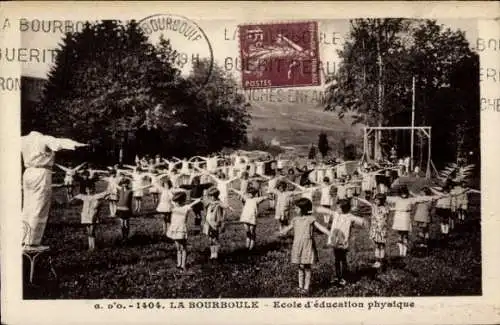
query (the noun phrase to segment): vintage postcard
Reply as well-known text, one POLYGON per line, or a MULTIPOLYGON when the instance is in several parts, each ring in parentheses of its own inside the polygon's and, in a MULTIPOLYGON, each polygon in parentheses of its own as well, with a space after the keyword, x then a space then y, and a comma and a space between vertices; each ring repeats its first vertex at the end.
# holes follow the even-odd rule
POLYGON ((1 320, 7 324, 127 323, 148 324, 344 324, 348 323, 401 324, 491 324, 500 322, 498 184, 500 101, 500 5, 492 2, 21 2, 0 4, 1 262, 1 320))

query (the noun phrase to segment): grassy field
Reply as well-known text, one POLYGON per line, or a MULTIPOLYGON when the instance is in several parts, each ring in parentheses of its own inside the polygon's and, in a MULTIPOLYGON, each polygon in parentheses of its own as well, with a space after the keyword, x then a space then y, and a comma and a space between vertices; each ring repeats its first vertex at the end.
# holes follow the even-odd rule
MULTIPOLYGON (((231 222, 222 236, 221 261, 209 263, 208 239, 204 235, 190 234, 188 241, 188 265, 193 274, 184 276, 175 269, 175 247, 161 235, 161 219, 151 214, 137 217, 131 220, 131 236, 128 244, 119 244, 120 234, 118 220, 107 218, 107 206, 102 209, 102 222, 97 231, 97 249, 91 253, 86 250, 87 241, 85 231, 79 220, 80 205, 65 207, 61 190, 56 190, 51 214, 44 238, 45 243, 51 246, 54 254, 54 265, 58 275, 57 279, 52 276, 41 261, 37 270, 34 286, 27 281, 27 263, 25 263, 24 299, 178 298, 295 297, 297 284, 296 267, 289 262, 292 237, 281 239, 276 236, 277 225, 272 212, 263 207, 262 217, 258 220, 256 249, 251 253, 244 251, 244 227, 237 223, 238 213, 229 216, 231 222)), ((403 264, 390 257, 387 269, 376 275, 370 266, 373 261, 373 248, 366 229, 354 229, 348 259, 350 270, 347 287, 337 288, 329 282, 334 278, 333 255, 331 249, 325 245, 326 237, 320 234, 316 235, 320 262, 313 266, 312 296, 321 297, 348 296, 426 296, 481 295, 481 238, 478 195, 471 197, 473 215, 464 226, 455 233, 447 247, 440 246, 437 222, 433 223, 431 235, 433 239, 430 255, 420 257, 414 250, 403 264)), ((390 231, 388 257, 396 254, 396 236, 390 231)), ((146 211, 154 211, 151 202, 146 199, 145 205, 146 211)), ((234 201, 234 207, 238 212, 241 207, 241 203, 234 201)), ((362 209, 360 215, 368 217, 368 209, 362 209)), ((102 190, 104 185, 99 183, 98 190, 102 190)))

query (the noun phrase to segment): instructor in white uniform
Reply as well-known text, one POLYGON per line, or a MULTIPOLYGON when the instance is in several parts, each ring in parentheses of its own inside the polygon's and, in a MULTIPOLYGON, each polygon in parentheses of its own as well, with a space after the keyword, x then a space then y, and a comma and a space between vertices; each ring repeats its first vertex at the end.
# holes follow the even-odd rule
POLYGON ((52 186, 52 167, 54 163, 55 152, 63 149, 70 150, 74 150, 78 147, 87 145, 68 139, 55 137, 44 135, 35 131, 31 131, 28 135, 21 137, 22 141, 22 158, 26 169, 23 175, 23 204, 22 217, 29 225, 31 229, 31 236, 25 244, 34 246, 40 245, 44 232, 48 217, 51 202, 52 186))

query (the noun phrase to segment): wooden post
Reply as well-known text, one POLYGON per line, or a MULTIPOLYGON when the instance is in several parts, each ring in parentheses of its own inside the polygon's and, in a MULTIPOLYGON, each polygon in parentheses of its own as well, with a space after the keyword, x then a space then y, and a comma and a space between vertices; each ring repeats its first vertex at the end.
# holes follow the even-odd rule
POLYGON ((364 130, 363 147, 363 158, 367 157, 366 158, 366 161, 369 161, 368 154, 368 149, 367 134, 367 130, 365 126, 364 130))
POLYGON ((412 82, 412 104, 411 125, 411 141, 410 156, 410 171, 414 171, 414 136, 415 116, 415 78, 413 75, 412 82))
POLYGON ((428 138, 429 143, 428 144, 428 152, 427 165, 426 178, 431 178, 431 128, 429 128, 428 131, 429 131, 428 138))

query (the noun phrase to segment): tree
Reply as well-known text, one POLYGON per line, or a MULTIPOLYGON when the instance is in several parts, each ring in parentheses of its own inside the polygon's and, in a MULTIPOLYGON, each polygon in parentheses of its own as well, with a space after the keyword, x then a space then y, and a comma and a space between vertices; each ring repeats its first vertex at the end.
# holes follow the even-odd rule
POLYGON ((348 161, 355 160, 357 157, 357 153, 356 146, 353 144, 349 144, 344 147, 344 151, 343 156, 344 156, 344 160, 348 161))
MULTIPOLYGON (((337 73, 330 82, 327 92, 327 101, 326 110, 336 111, 342 119, 346 115, 351 115, 354 123, 363 123, 371 126, 406 125, 411 124, 412 88, 412 78, 416 76, 416 118, 415 125, 433 125, 433 153, 439 156, 439 160, 449 160, 455 152, 464 151, 458 147, 466 147, 460 143, 468 141, 464 131, 468 125, 466 121, 470 118, 478 122, 479 100, 474 103, 479 87, 479 82, 476 78, 475 59, 463 32, 447 30, 430 20, 391 19, 358 19, 351 21, 350 35, 339 54, 342 61, 337 73), (466 71, 474 75, 473 82, 456 84, 466 71)), ((377 159, 381 154, 381 143, 387 142, 380 133, 375 133, 376 137, 375 150, 377 159)), ((478 124, 473 125, 472 129, 478 131, 478 124)), ((405 143, 399 147, 410 145, 405 143)))
POLYGON ((202 64, 194 68, 190 78, 184 78, 173 64, 173 50, 169 40, 162 37, 156 46, 151 43, 134 20, 124 24, 118 21, 103 21, 95 24, 87 24, 81 32, 66 34, 62 41, 55 63, 51 70, 41 104, 37 110, 44 118, 40 123, 52 134, 68 136, 92 144, 98 158, 116 161, 121 148, 127 148, 126 160, 130 160, 137 153, 143 154, 182 155, 213 152, 222 146, 236 146, 246 139, 246 127, 249 121, 244 100, 240 95, 225 102, 222 95, 212 93, 218 86, 235 82, 219 72, 213 74, 206 90, 201 91, 197 77, 206 67, 202 64))
MULTIPOLYGON (((353 123, 361 123, 380 126, 387 125, 392 118, 401 111, 402 107, 408 106, 406 93, 412 90, 407 86, 408 82, 400 82, 404 77, 399 74, 405 64, 402 53, 406 52, 406 40, 400 36, 407 31, 409 24, 406 19, 389 19, 356 19, 351 21, 351 30, 348 38, 339 54, 342 60, 338 73, 335 77, 335 81, 329 88, 327 92, 327 110, 337 111, 341 118, 346 114, 353 114, 353 123)), ((381 155, 380 143, 381 139, 381 132, 376 132, 376 157, 381 155)))
POLYGON ((319 134, 318 141, 318 148, 322 156, 322 158, 325 158, 327 154, 330 149, 328 141, 327 136, 324 132, 322 132, 319 134))

